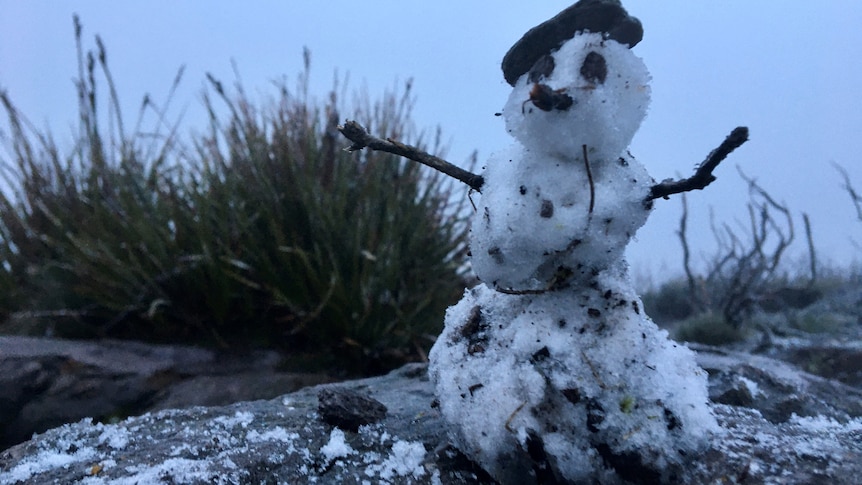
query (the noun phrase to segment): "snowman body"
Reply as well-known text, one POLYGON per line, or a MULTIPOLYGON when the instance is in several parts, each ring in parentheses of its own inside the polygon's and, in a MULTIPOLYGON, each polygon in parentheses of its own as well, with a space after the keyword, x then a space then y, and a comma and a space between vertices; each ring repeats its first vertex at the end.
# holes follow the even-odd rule
POLYGON ((472 268, 483 283, 465 292, 463 299, 447 311, 444 330, 430 353, 430 374, 435 383, 442 415, 451 424, 453 442, 501 483, 524 483, 612 481, 655 482, 672 481, 675 472, 706 445, 709 435, 718 428, 707 403, 706 377, 690 350, 668 339, 643 312, 643 305, 631 286, 622 252, 649 214, 648 192, 654 180, 626 149, 646 112, 649 100, 648 73, 641 60, 626 47, 597 33, 578 33, 518 80, 504 109, 507 129, 518 142, 490 158, 483 174, 485 182, 471 229, 472 268))

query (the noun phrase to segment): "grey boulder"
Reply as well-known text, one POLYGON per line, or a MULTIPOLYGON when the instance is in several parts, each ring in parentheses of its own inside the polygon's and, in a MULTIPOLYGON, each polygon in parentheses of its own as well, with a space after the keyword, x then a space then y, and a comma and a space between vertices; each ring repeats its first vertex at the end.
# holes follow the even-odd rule
MULTIPOLYGON (((101 424, 86 420, 58 427, 0 454, 0 484, 100 483, 310 483, 471 484, 494 483, 448 443, 445 424, 433 406, 434 392, 422 364, 411 364, 385 376, 307 388, 275 399, 150 413, 113 424, 101 424), (375 408, 353 432, 339 428, 321 418, 319 396, 323 390, 327 409, 342 408, 349 414, 352 406, 375 408), (341 404, 331 402, 344 396, 341 404)), ((679 483, 819 483, 856 484, 862 471, 862 393, 856 388, 799 371, 787 364, 764 357, 697 346, 700 364, 710 373, 711 396, 722 431, 709 450, 678 478, 679 483)))

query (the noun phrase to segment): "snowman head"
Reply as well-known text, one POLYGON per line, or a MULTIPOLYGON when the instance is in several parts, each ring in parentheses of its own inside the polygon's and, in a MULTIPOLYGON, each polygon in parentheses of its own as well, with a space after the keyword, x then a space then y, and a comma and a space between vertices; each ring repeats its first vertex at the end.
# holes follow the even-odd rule
POLYGON ((548 153, 566 158, 581 158, 585 145, 591 161, 617 160, 630 143, 645 116, 650 99, 649 74, 642 60, 625 45, 607 38, 601 33, 580 32, 565 42, 556 50, 539 58, 530 70, 518 79, 504 109, 504 114, 507 130, 529 150, 548 153))

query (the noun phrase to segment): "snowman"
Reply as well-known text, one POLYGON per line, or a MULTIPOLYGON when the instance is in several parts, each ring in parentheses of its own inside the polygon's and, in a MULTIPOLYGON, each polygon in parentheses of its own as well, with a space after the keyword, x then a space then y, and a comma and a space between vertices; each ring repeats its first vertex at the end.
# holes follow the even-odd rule
POLYGON ((482 191, 471 228, 472 267, 482 283, 466 291, 462 300, 447 311, 444 330, 431 350, 429 371, 437 391, 440 412, 451 427, 452 442, 502 484, 547 483, 668 483, 703 450, 718 427, 708 405, 706 374, 696 365, 693 352, 672 340, 644 314, 642 302, 633 290, 623 252, 651 210, 650 188, 656 183, 626 149, 645 115, 650 100, 649 74, 641 59, 630 50, 643 34, 639 24, 615 1, 583 0, 530 32, 507 54, 503 70, 513 89, 503 111, 507 131, 516 139, 514 145, 492 156, 484 167, 482 191))

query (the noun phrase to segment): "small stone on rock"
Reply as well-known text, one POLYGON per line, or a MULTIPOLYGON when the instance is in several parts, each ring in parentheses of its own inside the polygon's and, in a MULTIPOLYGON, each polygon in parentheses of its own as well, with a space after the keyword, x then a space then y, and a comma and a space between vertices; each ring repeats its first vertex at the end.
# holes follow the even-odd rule
POLYGON ((322 421, 333 426, 354 432, 358 431, 359 426, 376 423, 386 416, 387 410, 386 406, 374 399, 350 390, 335 388, 325 388, 318 391, 318 411, 322 421))

